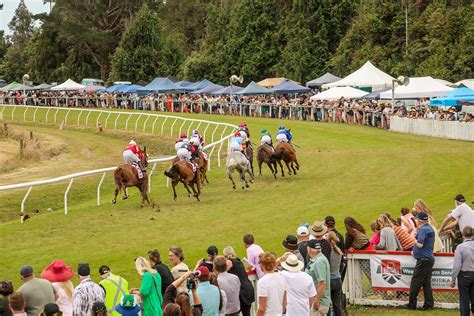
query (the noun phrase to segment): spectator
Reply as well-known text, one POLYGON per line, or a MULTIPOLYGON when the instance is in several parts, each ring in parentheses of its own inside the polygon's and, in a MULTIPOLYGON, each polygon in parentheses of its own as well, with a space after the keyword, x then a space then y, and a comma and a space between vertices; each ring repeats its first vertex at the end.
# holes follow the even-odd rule
POLYGON ((310 232, 315 238, 317 240, 320 242, 322 252, 326 257, 329 261, 330 260, 331 250, 331 246, 329 242, 325 239, 324 240, 324 235, 327 233, 328 229, 324 224, 324 223, 320 221, 316 221, 311 228, 310 232))
POLYGON ((310 257, 310 261, 306 270, 306 271, 312 278, 316 288, 317 293, 312 306, 312 315, 326 316, 328 313, 331 299, 330 294, 330 265, 328 259, 321 253, 321 243, 317 240, 312 240, 308 242, 308 254, 310 257))
POLYGON ((255 300, 255 296, 254 289, 251 282, 248 277, 243 264, 240 260, 236 255, 234 249, 229 246, 223 249, 223 253, 227 261, 227 268, 229 273, 236 275, 239 279, 241 285, 240 287, 239 298, 241 310, 243 316, 250 316, 251 306, 255 300))
POLYGON ((9 281, 0 281, 0 316, 10 316, 12 315, 9 307, 9 302, 8 297, 14 292, 13 289, 13 284, 9 281))
POLYGON ((276 264, 276 259, 273 254, 264 252, 259 255, 260 265, 264 275, 259 281, 257 286, 258 304, 257 316, 267 316, 282 315, 287 305, 287 291, 285 279, 279 274, 275 272, 276 264))
POLYGON ((59 259, 56 259, 42 271, 41 278, 47 280, 51 282, 55 290, 57 298, 56 303, 64 316, 72 316, 72 304, 74 289, 74 287, 71 280, 74 275, 72 268, 66 265, 64 261, 59 259))
POLYGON ((198 277, 200 283, 197 289, 197 294, 202 305, 203 315, 216 316, 219 314, 219 310, 221 305, 221 296, 220 291, 218 287, 211 284, 209 280, 210 274, 208 268, 204 266, 199 266, 196 271, 200 273, 198 277))
POLYGON ((254 243, 254 236, 250 234, 246 234, 243 238, 244 245, 246 249, 248 262, 251 266, 249 267, 251 270, 256 272, 257 276, 258 279, 262 278, 264 274, 258 262, 259 262, 259 256, 262 252, 263 254, 263 249, 258 245, 254 243))
POLYGON ((327 236, 328 240, 331 245, 331 259, 329 263, 330 265, 330 293, 334 314, 336 316, 342 316, 344 311, 343 306, 343 296, 342 285, 341 268, 341 264, 343 256, 343 252, 338 246, 338 238, 334 231, 330 231, 327 236))
POLYGON ((386 216, 385 217, 385 221, 389 220, 388 221, 395 233, 397 238, 399 241, 401 245, 403 251, 411 251, 415 245, 416 240, 401 227, 395 219, 391 218, 390 214, 386 213, 382 215, 386 216))
POLYGON ((161 275, 162 284, 161 290, 163 297, 166 290, 171 283, 173 283, 174 279, 174 278, 170 270, 166 265, 162 263, 160 254, 158 250, 153 250, 148 252, 150 263, 152 264, 152 268, 154 269, 161 275))
POLYGON ((380 240, 380 234, 381 228, 379 222, 376 220, 375 220, 370 223, 371 232, 372 230, 373 234, 369 241, 371 245, 375 248, 375 246, 379 244, 380 240))
MULTIPOLYGON (((189 269, 187 265, 183 262, 185 258, 184 255, 183 251, 181 247, 174 246, 169 249, 169 260, 173 267, 172 266, 171 272, 173 276, 174 280, 175 280, 185 273, 189 271, 189 269)), ((178 292, 187 292, 187 289, 185 284, 181 284, 180 288, 178 288, 178 292)))
MULTIPOLYGON (((423 200, 419 199, 417 199, 414 203, 413 212, 415 216, 420 212, 425 212, 428 216, 429 219, 428 222, 432 229, 436 232, 438 232, 435 218, 434 217, 431 210, 428 206, 423 200)), ((442 242, 438 234, 436 233, 435 235, 434 252, 438 252, 443 250, 443 247, 442 242)))
POLYGON ((288 235, 282 242, 282 244, 285 250, 285 253, 279 258, 278 258, 277 262, 278 266, 280 263, 285 261, 288 256, 288 255, 293 254, 297 256, 300 261, 304 262, 304 257, 300 254, 298 248, 299 250, 297 239, 297 237, 292 235, 288 235))
POLYGON ((39 315, 42 316, 60 316, 64 315, 57 304, 53 303, 50 303, 45 305, 41 314, 39 315))
POLYGON ((220 299, 219 312, 218 316, 225 316, 225 312, 227 304, 227 299, 226 292, 225 292, 221 289, 220 288, 217 280, 217 276, 213 273, 209 275, 209 278, 210 284, 215 286, 219 289, 221 300, 220 299))
POLYGON ((461 316, 470 316, 470 306, 473 313, 474 313, 474 258, 474 242, 473 238, 474 232, 472 226, 465 226, 462 233, 464 242, 457 247, 455 252, 451 285, 453 289, 457 278, 458 284, 461 316))
POLYGON ((114 310, 117 315, 130 316, 138 316, 141 310, 140 306, 135 302, 135 298, 133 295, 129 294, 125 294, 121 299, 119 304, 115 306, 114 305, 114 310))
POLYGON ((105 293, 105 304, 108 311, 109 315, 118 316, 120 313, 115 312, 115 308, 126 294, 129 292, 128 287, 128 283, 125 279, 120 276, 113 274, 110 268, 106 265, 102 265, 99 269, 99 274, 102 280, 99 283, 105 293))
POLYGON ((424 298, 425 300, 423 307, 420 309, 429 310, 433 308, 434 304, 433 296, 431 286, 431 282, 432 270, 434 263, 433 249, 435 240, 435 232, 429 224, 429 217, 427 213, 423 212, 419 212, 417 215, 419 229, 416 238, 416 243, 412 253, 416 260, 416 264, 413 273, 410 286, 409 303, 405 308, 414 310, 417 309, 417 298, 420 288, 423 287, 424 298))
POLYGON ((209 246, 207 250, 207 258, 204 258, 199 261, 199 265, 203 265, 207 267, 209 271, 213 271, 214 270, 213 261, 216 256, 217 256, 218 252, 218 250, 216 246, 209 246))
POLYGON ((308 228, 304 226, 300 226, 297 230, 298 242, 298 250, 304 260, 304 268, 306 268, 308 262, 307 249, 307 243, 309 239, 309 232, 308 228))
MULTIPOLYGON (((14 292, 16 293, 12 293, 9 297, 9 308, 12 314, 16 316, 27 316, 26 309, 26 299, 25 297, 22 293, 18 292, 14 292)), ((35 315, 35 316, 40 314, 39 313, 35 315)))
POLYGON ((401 245, 392 227, 391 228, 391 223, 385 214, 381 214, 378 220, 378 222, 381 228, 380 233, 380 239, 379 244, 375 245, 375 249, 379 250, 394 251, 401 251, 402 249, 401 245))
POLYGON ((287 300, 286 315, 288 316, 309 315, 312 304, 316 294, 316 290, 312 278, 306 273, 302 271, 304 263, 300 260, 294 254, 290 254, 281 265, 285 270, 281 271, 281 274, 285 279, 287 291, 287 300))
POLYGON ((56 294, 54 288, 49 281, 41 279, 36 279, 33 269, 30 265, 26 265, 21 268, 20 272, 21 278, 24 284, 18 289, 18 292, 23 294, 26 302, 25 310, 28 316, 35 316, 39 315, 45 305, 49 303, 55 303, 56 299, 56 294))
POLYGON ((465 197, 460 194, 455 197, 455 209, 446 216, 441 225, 439 231, 443 232, 446 226, 451 222, 457 220, 459 225, 460 230, 463 231, 466 226, 474 227, 474 211, 466 203, 465 197))
POLYGON ((408 208, 402 208, 401 211, 402 216, 401 217, 401 226, 404 231, 414 238, 416 234, 416 222, 414 217, 411 213, 408 208))
POLYGON ((149 261, 142 257, 138 257, 135 262, 135 266, 138 274, 142 277, 142 282, 139 290, 135 289, 131 290, 131 294, 140 295, 142 299, 142 309, 143 307, 142 316, 157 316, 162 315, 162 307, 163 298, 161 292, 161 278, 157 271, 151 268, 151 265, 149 261))
POLYGON ((222 256, 216 256, 213 263, 215 272, 217 276, 217 280, 220 288, 226 293, 227 301, 225 313, 226 316, 238 316, 240 311, 240 303, 239 296, 241 285, 239 278, 235 275, 227 272, 227 264, 226 259, 222 256))
POLYGON ((94 316, 107 316, 107 309, 105 305, 105 303, 98 301, 100 302, 94 302, 92 306, 91 315, 94 316))
POLYGON ((365 233, 365 230, 362 225, 357 222, 354 218, 350 217, 346 217, 344 220, 345 228, 346 228, 345 247, 346 251, 359 250, 372 250, 374 249, 371 245, 368 238, 365 233))
POLYGON ((344 248, 344 239, 343 235, 339 232, 337 230, 335 227, 336 222, 333 216, 327 216, 325 219, 325 224, 328 229, 328 232, 333 231, 336 235, 338 239, 337 243, 337 247, 344 253, 345 249, 344 248))
POLYGON ((75 287, 73 298, 73 316, 80 316, 87 315, 91 313, 92 307, 95 302, 104 302, 105 297, 105 293, 101 287, 91 280, 90 275, 90 269, 89 264, 85 263, 78 265, 77 271, 80 282, 81 283, 75 287))
POLYGON ((184 293, 177 294, 177 290, 182 283, 189 279, 193 275, 193 271, 188 271, 183 275, 169 285, 164 295, 163 302, 163 316, 171 315, 175 315, 179 316, 183 315, 188 316, 199 316, 202 314, 203 310, 199 297, 197 293, 197 289, 199 286, 196 282, 192 282, 194 286, 190 289, 192 295, 193 301, 193 308, 191 305, 188 294, 184 293))

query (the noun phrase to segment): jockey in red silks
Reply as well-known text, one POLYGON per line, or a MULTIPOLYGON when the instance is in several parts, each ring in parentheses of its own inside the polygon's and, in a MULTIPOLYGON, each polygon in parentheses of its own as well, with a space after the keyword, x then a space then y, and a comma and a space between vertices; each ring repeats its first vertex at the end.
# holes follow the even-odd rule
POLYGON ((250 133, 246 122, 241 122, 239 126, 238 130, 240 133, 243 140, 242 146, 244 150, 249 146, 251 146, 250 141, 250 133))
POLYGON ((122 155, 125 163, 132 166, 134 163, 137 164, 142 172, 146 172, 146 170, 141 161, 142 158, 143 160, 143 154, 138 147, 135 141, 131 140, 128 145, 123 151, 122 155))

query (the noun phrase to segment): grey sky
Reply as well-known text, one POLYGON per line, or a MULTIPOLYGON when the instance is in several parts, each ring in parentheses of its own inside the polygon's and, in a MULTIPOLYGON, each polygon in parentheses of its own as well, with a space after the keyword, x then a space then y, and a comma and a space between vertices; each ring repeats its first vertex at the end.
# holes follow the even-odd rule
MULTIPOLYGON (((11 20, 14 14, 14 12, 21 0, 0 0, 0 4, 4 4, 3 10, 0 10, 0 30, 4 30, 7 35, 11 32, 8 28, 8 24, 11 20)), ((49 12, 49 3, 45 5, 43 4, 43 0, 25 0, 25 3, 31 13, 35 14, 45 12, 49 12)))

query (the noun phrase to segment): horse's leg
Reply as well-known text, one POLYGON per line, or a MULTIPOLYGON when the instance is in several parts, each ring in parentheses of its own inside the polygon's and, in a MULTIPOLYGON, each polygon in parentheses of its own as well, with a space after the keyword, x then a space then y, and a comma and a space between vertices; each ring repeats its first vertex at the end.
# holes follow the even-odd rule
POLYGON ((116 179, 116 185, 114 195, 114 199, 112 200, 112 204, 116 204, 116 199, 118 194, 121 189, 121 185, 120 181, 116 179))
POLYGON ((294 161, 296 165, 296 169, 299 170, 299 164, 295 155, 294 160, 294 161))
POLYGON ((294 175, 297 175, 297 172, 294 166, 294 162, 292 160, 290 164, 290 165, 293 171, 294 175))
MULTIPOLYGON (((276 176, 277 172, 273 169, 272 163, 268 162, 267 161, 267 165, 271 171, 272 174, 275 178, 276 180, 276 176)), ((275 167, 276 169, 276 164, 275 167)))
POLYGON ((236 189, 236 186, 234 181, 231 175, 231 172, 228 171, 227 173, 228 177, 231 181, 233 186, 233 189, 236 189))
POLYGON ((128 193, 126 185, 122 183, 122 186, 124 193, 123 197, 122 195, 122 200, 124 200, 128 199, 128 193))
POLYGON ((278 164, 279 164, 281 170, 282 176, 282 177, 286 176, 284 174, 283 164, 282 166, 281 160, 278 160, 278 164))
POLYGON ((288 175, 291 175, 292 173, 291 169, 290 168, 289 163, 286 161, 285 160, 285 164, 288 170, 288 175))
POLYGON ((176 186, 179 182, 178 180, 174 179, 172 180, 173 196, 173 200, 176 201, 177 199, 176 186))
POLYGON ((144 183, 143 187, 142 196, 148 204, 150 207, 154 207, 155 205, 152 201, 148 194, 148 181, 144 183))
POLYGON ((262 175, 262 171, 261 169, 263 161, 259 160, 258 161, 259 172, 258 176, 261 177, 262 175))
POLYGON ((198 201, 200 201, 199 196, 199 186, 197 182, 192 182, 194 183, 190 183, 190 185, 195 197, 196 197, 198 201), (195 188, 196 185, 197 191, 195 188))
POLYGON ((245 178, 245 173, 247 172, 251 173, 250 172, 249 170, 241 170, 243 171, 239 171, 240 175, 240 177, 242 184, 242 189, 248 188, 249 186, 245 178))

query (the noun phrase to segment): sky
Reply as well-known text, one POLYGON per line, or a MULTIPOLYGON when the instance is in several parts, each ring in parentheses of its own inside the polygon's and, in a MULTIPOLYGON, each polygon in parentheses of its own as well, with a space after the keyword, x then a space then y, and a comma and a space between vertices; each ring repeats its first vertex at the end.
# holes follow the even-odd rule
MULTIPOLYGON (((3 4, 3 10, 0 10, 0 30, 4 30, 6 34, 10 34, 10 30, 8 28, 8 24, 11 20, 14 14, 14 12, 21 0, 0 0, 0 4, 3 4)), ((45 12, 49 12, 49 7, 50 9, 49 3, 43 5, 43 0, 25 0, 25 3, 31 13, 36 14, 45 12)))

